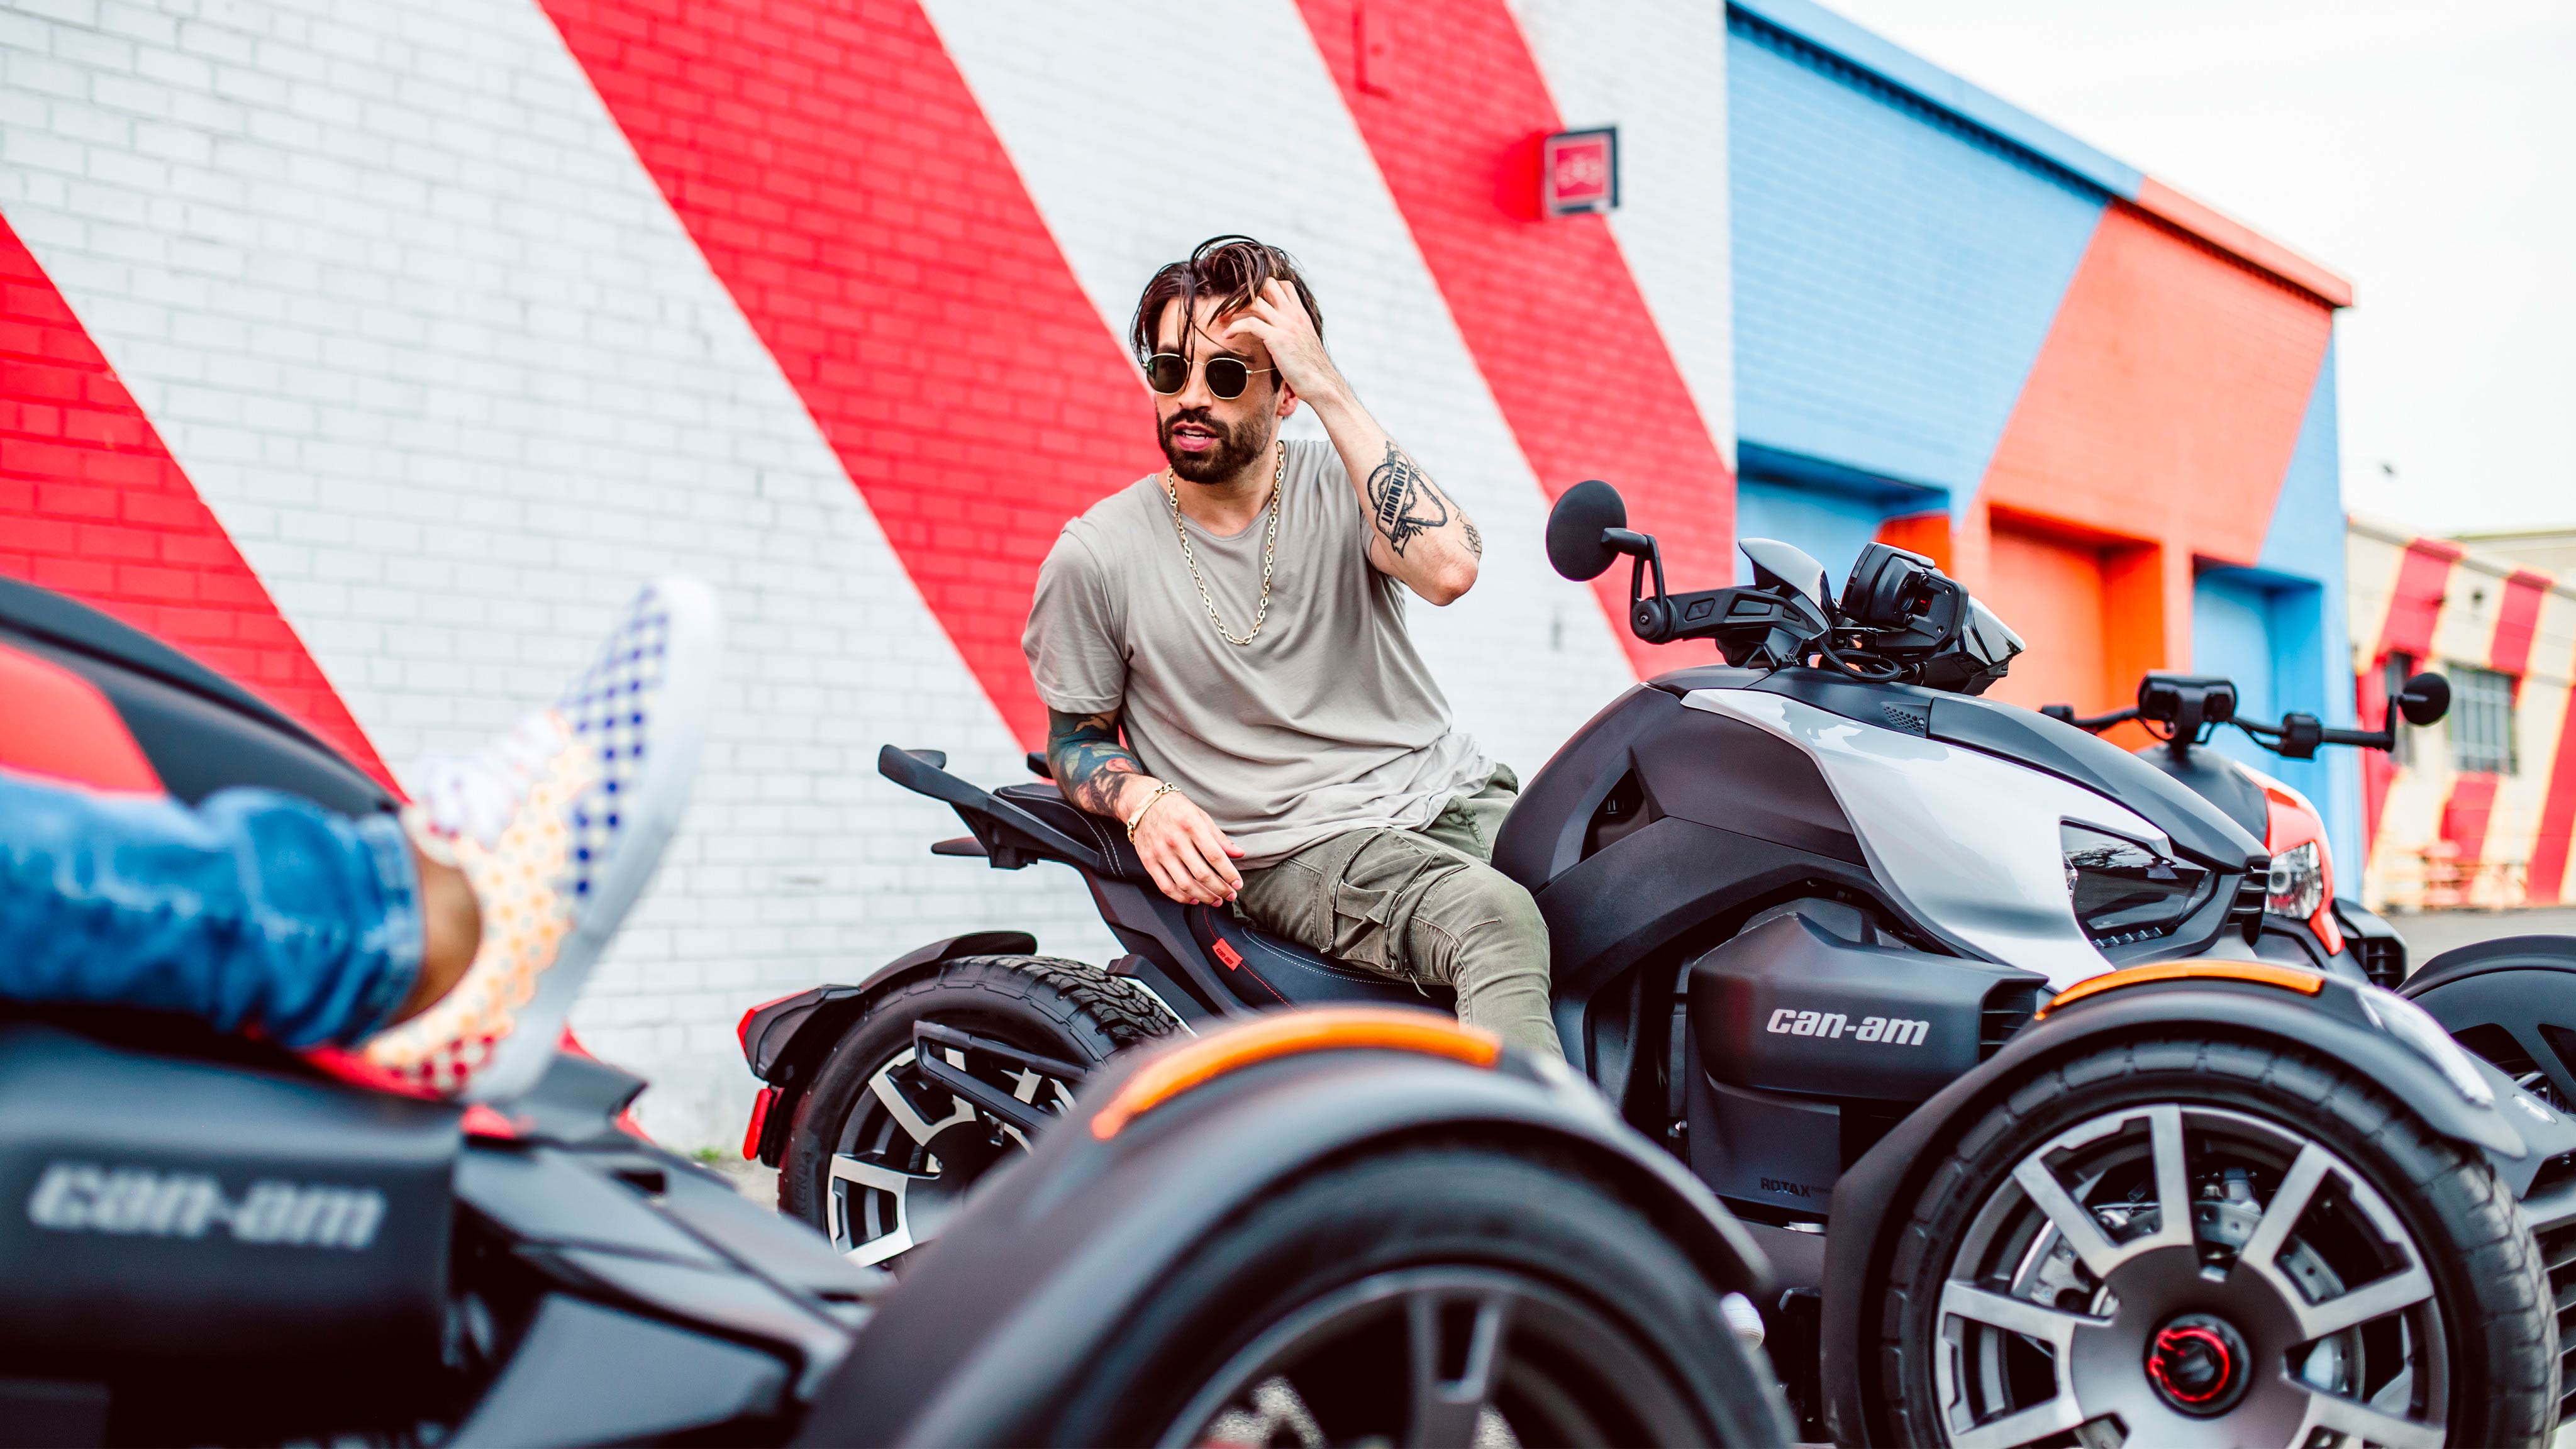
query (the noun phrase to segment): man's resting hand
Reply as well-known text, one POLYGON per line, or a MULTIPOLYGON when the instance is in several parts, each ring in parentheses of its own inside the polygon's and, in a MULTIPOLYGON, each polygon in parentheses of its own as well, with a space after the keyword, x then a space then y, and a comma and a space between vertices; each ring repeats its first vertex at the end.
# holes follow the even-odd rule
MULTIPOLYGON (((1176 791, 1168 791, 1152 802, 1134 831, 1133 844, 1156 885, 1169 898, 1187 904, 1221 905, 1232 901, 1240 892, 1242 880, 1232 861, 1245 853, 1225 836, 1203 809, 1176 791)), ((1133 790, 1140 799, 1147 790, 1133 790)))

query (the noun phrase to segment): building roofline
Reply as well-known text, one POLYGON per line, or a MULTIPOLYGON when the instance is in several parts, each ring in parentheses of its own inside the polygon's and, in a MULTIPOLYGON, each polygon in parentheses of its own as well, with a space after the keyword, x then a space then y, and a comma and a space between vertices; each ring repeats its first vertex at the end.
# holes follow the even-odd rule
POLYGON ((2549 571, 2515 560, 2475 552, 2476 535, 2446 537, 2426 534, 2384 517, 2349 511, 2345 514, 2348 532, 2401 548, 2421 545, 2428 549, 2451 554, 2454 566, 2470 568, 2500 580, 2522 576, 2540 583, 2551 592, 2576 602, 2576 580, 2562 580, 2549 571))
POLYGON ((2240 260, 2338 308, 2353 305, 2352 283, 2341 275, 2038 118, 1810 0, 1729 0, 1729 7, 1833 55, 1999 139, 2039 157, 2240 260))

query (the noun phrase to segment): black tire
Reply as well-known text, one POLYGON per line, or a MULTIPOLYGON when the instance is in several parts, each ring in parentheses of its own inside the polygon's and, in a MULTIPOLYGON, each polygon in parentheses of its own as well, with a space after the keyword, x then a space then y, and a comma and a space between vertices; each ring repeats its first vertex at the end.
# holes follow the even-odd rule
POLYGON ((1433 1143, 1363 1157, 1322 1171, 1223 1224, 1165 1277, 1077 1380, 1084 1386, 1045 1438, 1058 1444, 1200 1443, 1226 1410, 1258 1405, 1257 1423, 1232 1422, 1224 1441, 1466 1443, 1490 1404, 1520 1444, 1788 1444, 1795 1436, 1767 1365, 1730 1332, 1717 1288, 1646 1216, 1574 1165, 1477 1146, 1433 1143), (1479 1312, 1504 1326, 1496 1338, 1489 1394, 1475 1402, 1447 1404, 1445 1427, 1410 1417, 1425 1400, 1409 1347, 1435 1344, 1436 1377, 1466 1383, 1479 1312))
MULTIPOLYGON (((1138 986, 1085 963, 1043 956, 991 955, 954 958, 875 995, 830 1050, 794 1112, 780 1162, 778 1205, 862 1258, 889 1245, 860 1218, 888 1213, 891 1194, 860 1194, 874 1201, 852 1205, 849 1184, 835 1194, 833 1157, 861 1146, 860 1137, 887 1137, 885 1151, 859 1153, 877 1163, 908 1155, 904 1170, 919 1174, 936 1199, 920 1214, 899 1208, 904 1223, 941 1216, 985 1173, 1026 1146, 987 1116, 969 1130, 944 1134, 945 1155, 894 1139, 885 1130, 898 1125, 871 1085, 882 1071, 900 1074, 914 1046, 913 1026, 927 1019, 1037 1054, 1094 1069, 1119 1050, 1178 1031, 1178 1024, 1138 986)), ((911 1077, 903 1095, 966 1128, 971 1111, 957 1098, 911 1077)), ((968 1069, 1008 1090, 1014 1080, 970 1056, 968 1069)), ((926 1242, 937 1226, 934 1219, 912 1237, 926 1242)), ((896 1267, 905 1249, 875 1260, 896 1267)), ((1060 1110, 1070 1093, 1056 1093, 1052 1105, 1060 1110)))
POLYGON ((2101 1048, 2038 1073, 1973 1125, 1923 1185, 1894 1247, 1876 1340, 1875 1414, 1906 1445, 1951 1444, 1953 1432, 1994 1431, 2017 1403, 2036 1416, 2062 1397, 2088 1418, 2119 1402, 2130 1443, 2265 1442, 2285 1414, 2349 1414, 2351 1400, 2370 1396, 2451 1445, 2542 1445, 2553 1427, 2558 1375, 2555 1319, 2541 1260, 2512 1195, 2481 1155, 2440 1136, 2349 1068, 2288 1048, 2230 1041, 2147 1039, 2101 1048), (2101 1229, 2105 1263, 2133 1255, 2105 1277, 2023 1185, 2034 1161, 2068 1194, 2066 1209, 2101 1229), (2177 1143, 2193 1227, 2160 1249, 2163 1193, 2151 1184, 2168 1142, 2177 1143), (2041 1350, 2044 1334, 2077 1313, 2094 1314, 2067 1350, 2041 1350), (2360 1230, 2374 1193, 2406 1240, 2360 1230), (2136 1385, 2123 1385, 2118 1330, 2135 1336, 2136 1385), (2392 1302, 2429 1288, 2429 1297, 2364 1318, 2370 1299, 2392 1302), (2336 1394, 2313 1392, 2285 1366, 2333 1380, 2336 1394), (2303 1307, 2265 1316, 2294 1280, 2303 1307), (2298 1154, 2275 1178, 2261 1164, 2269 1150, 2298 1154), (2288 1190, 2312 1148, 2325 1169, 2288 1190), (2178 1415, 2177 1384, 2210 1395, 2178 1415), (2035 1289, 1987 1266, 2020 1262, 2035 1289), (2151 1185, 2123 1197, 2118 1182, 2144 1171, 2151 1185), (2312 1339, 2304 1331, 2349 1317, 2352 1325, 2312 1339), (2046 1218, 2011 1235, 2013 1212, 2046 1218), (2218 1332, 2235 1345, 2212 1355, 2218 1332))

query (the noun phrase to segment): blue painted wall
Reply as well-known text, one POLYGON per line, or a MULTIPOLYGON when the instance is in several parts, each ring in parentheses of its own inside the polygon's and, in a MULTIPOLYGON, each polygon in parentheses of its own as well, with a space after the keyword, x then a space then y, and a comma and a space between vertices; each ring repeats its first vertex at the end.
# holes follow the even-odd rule
MULTIPOLYGON (((2335 348, 2331 343, 2321 364, 2260 557, 2262 568, 2275 574, 2314 582, 2302 605, 2274 609, 2275 655, 2284 707, 2316 712, 2329 726, 2355 727, 2350 628, 2346 602, 2345 516, 2340 491, 2335 348)), ((2361 863, 2362 796, 2359 757, 2353 749, 2331 748, 2306 765, 2284 762, 2280 776, 2309 795, 2326 817, 2341 891, 2358 895, 2361 863)))
POLYGON ((1728 86, 1738 429, 1742 439, 1946 492, 1954 511, 1969 503, 2107 199, 2102 189, 1739 12, 1731 12, 1728 86))
MULTIPOLYGON (((1860 550, 1871 541, 1887 512, 1876 501, 1748 478, 1739 479, 1737 490, 1737 536, 1741 538, 1771 538, 1789 542, 1818 559, 1835 589, 1840 588, 1860 550)), ((1737 583, 1750 583, 1750 571, 1740 553, 1737 558, 1737 583)))

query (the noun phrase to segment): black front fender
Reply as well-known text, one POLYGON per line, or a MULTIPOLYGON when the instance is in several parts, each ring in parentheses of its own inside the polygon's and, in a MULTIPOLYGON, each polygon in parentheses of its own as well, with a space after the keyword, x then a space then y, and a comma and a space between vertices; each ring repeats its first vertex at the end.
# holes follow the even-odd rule
POLYGON ((2390 1032, 2373 1025, 2353 984, 2329 977, 2315 998, 2272 987, 2222 979, 2199 979, 2127 986, 2060 1007, 2016 1034, 2001 1052, 1933 1097, 1896 1126, 1838 1180, 1832 1198, 1822 1316, 1822 1381, 1828 1419, 1838 1444, 1869 1444, 1882 1432, 1866 1413, 1867 1344, 1877 1331, 1877 1308, 1897 1227, 1925 1181, 1946 1160, 1948 1144, 2028 1077, 2061 1059, 2122 1038, 2187 1032, 2217 1038, 2273 1042, 2340 1061, 2415 1112, 2432 1130, 2490 1155, 2518 1193, 2528 1187, 2542 1157, 2519 1127, 2498 1109, 2513 1088, 2499 1073, 2485 1072, 2500 1105, 2481 1106, 2463 1097, 2430 1062, 2390 1032))
POLYGON ((1084 1090, 1085 1110, 1043 1136, 1029 1158, 987 1181, 867 1328, 809 1424, 811 1443, 862 1430, 873 1443, 970 1444, 1035 1443, 1090 1361, 1157 1283, 1227 1219, 1319 1164, 1426 1133, 1492 1133, 1500 1144, 1550 1147, 1579 1157, 1658 1221, 1722 1290, 1757 1292, 1765 1271, 1751 1239, 1679 1165, 1619 1123, 1595 1091, 1559 1070, 1486 1069, 1390 1050, 1341 1049, 1263 1062, 1221 1077, 1135 1120, 1106 1142, 1094 1137, 1090 1117, 1139 1063, 1123 1062, 1084 1090))

